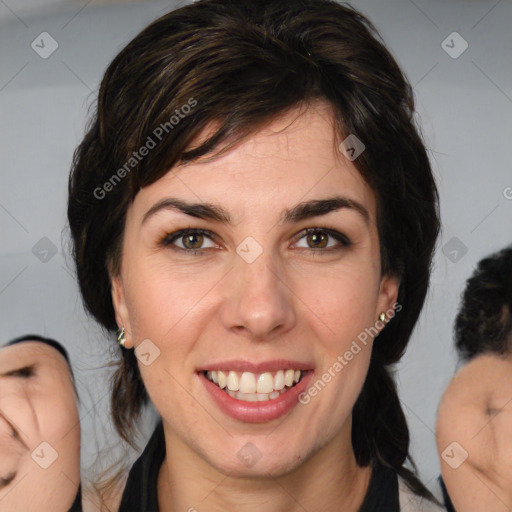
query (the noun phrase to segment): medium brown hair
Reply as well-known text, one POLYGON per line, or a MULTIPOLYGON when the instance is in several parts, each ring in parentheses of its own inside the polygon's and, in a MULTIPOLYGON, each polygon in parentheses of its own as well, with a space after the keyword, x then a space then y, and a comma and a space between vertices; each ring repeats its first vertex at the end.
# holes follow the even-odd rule
MULTIPOLYGON (((418 494, 430 494, 405 465, 409 455, 409 431, 389 367, 402 357, 425 300, 430 278, 432 257, 439 228, 438 195, 424 143, 414 120, 415 107, 412 88, 371 22, 352 7, 327 0, 203 0, 163 15, 138 34, 111 62, 101 82, 96 110, 84 139, 75 152, 69 183, 68 217, 74 245, 73 250, 80 289, 87 310, 109 331, 116 329, 110 277, 119 272, 126 211, 139 189, 163 177, 172 167, 216 152, 221 155, 281 114, 317 100, 327 102, 334 112, 336 136, 339 142, 352 133, 365 144, 365 150, 353 163, 376 195, 378 228, 383 275, 397 275, 401 281, 398 298, 403 310, 388 323, 374 345, 368 375, 353 411, 352 441, 357 462, 363 466, 378 462, 396 470, 418 494), (137 165, 125 167, 132 156, 162 126, 169 128, 161 140, 137 165), (127 172, 100 199, 98 191, 123 167, 127 172), (192 98, 198 105, 176 123, 169 120, 192 98), (191 142, 212 124, 217 130, 197 147, 191 148, 191 142)), ((124 351, 113 380, 112 409, 115 427, 125 441, 132 441, 133 426, 148 398, 133 351, 124 351)))

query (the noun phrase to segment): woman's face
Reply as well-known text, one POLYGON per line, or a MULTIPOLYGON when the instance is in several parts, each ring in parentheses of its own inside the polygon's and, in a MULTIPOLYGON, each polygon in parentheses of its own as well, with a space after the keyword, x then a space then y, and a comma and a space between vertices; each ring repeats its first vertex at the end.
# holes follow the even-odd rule
POLYGON ((319 104, 297 117, 298 110, 280 118, 221 158, 174 168, 158 181, 140 190, 127 213, 120 275, 113 279, 113 296, 118 324, 127 328, 127 348, 135 347, 143 380, 154 405, 163 418, 169 452, 192 455, 223 472, 234 474, 285 474, 319 451, 337 458, 350 446, 351 411, 367 374, 371 349, 371 336, 361 334, 374 327, 380 313, 392 308, 397 296, 397 280, 381 277, 375 196, 350 161, 336 151, 330 114, 325 105, 319 104), (187 208, 195 203, 194 216, 172 206, 172 200, 187 208), (288 379, 300 369, 302 380, 294 387, 288 379), (184 236, 182 229, 206 230, 184 236), (231 395, 221 390, 225 376, 231 395))
POLYGON ((80 428, 75 394, 68 365, 65 359, 55 348, 38 341, 26 341, 0 349, 0 509, 12 512, 51 512, 69 509, 75 498, 80 481, 80 428))

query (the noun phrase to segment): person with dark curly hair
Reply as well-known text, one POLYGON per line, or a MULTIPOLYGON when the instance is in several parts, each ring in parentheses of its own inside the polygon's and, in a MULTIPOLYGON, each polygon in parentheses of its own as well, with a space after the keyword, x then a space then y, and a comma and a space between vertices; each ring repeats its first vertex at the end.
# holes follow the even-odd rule
POLYGON ((438 450, 441 456, 442 481, 449 510, 473 512, 510 510, 512 506, 512 391, 512 247, 508 247, 481 260, 472 276, 467 280, 460 307, 454 323, 455 344, 462 366, 446 389, 440 404, 436 429, 438 450))
POLYGON ((138 34, 110 63, 101 82, 96 111, 75 154, 69 180, 68 216, 79 285, 86 308, 120 345, 111 398, 113 422, 120 436, 130 444, 143 406, 150 400, 161 418, 143 454, 102 499, 106 508, 123 512, 233 511, 242 512, 354 511, 380 512, 441 510, 411 464, 408 427, 391 371, 404 353, 425 301, 439 226, 438 194, 426 148, 416 124, 413 89, 371 23, 353 7, 328 0, 202 0, 163 15, 138 34))

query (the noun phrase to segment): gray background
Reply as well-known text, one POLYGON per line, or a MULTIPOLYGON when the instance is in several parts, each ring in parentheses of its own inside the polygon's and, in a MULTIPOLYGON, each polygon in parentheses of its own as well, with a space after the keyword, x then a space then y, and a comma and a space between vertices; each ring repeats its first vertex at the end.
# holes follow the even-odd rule
MULTIPOLYGON (((59 2, 52 0, 0 0, 0 236, 0 342, 31 331, 59 339, 68 348, 75 368, 81 399, 84 475, 93 475, 98 468, 96 454, 116 440, 108 421, 108 371, 104 365, 114 357, 117 348, 83 312, 67 251, 65 223, 67 177, 73 150, 83 136, 88 106, 93 103, 101 77, 110 60, 148 23, 179 4, 172 2, 59 2), (58 44, 57 50, 44 60, 30 45, 43 32, 48 32, 58 44)), ((456 359, 452 346, 452 325, 463 284, 480 258, 512 242, 512 64, 512 5, 510 1, 462 0, 364 0, 351 2, 374 22, 414 86, 420 121, 436 174, 441 195, 442 227, 430 294, 407 353, 398 368, 397 377, 412 436, 412 452, 424 481, 431 487, 439 472, 434 433, 436 412, 440 397, 456 368, 456 359), (457 32, 469 45, 460 56, 463 41, 451 33, 457 32)), ((107 466, 115 457, 115 451, 105 451, 100 465, 107 466)), ((148 415, 140 442, 142 447, 152 420, 148 415)))

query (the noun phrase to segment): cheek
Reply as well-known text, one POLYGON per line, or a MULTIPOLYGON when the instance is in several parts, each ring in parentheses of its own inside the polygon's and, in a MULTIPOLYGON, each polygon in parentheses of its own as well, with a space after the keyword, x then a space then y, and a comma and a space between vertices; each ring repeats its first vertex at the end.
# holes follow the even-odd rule
POLYGON ((315 325, 318 337, 323 340, 329 352, 334 357, 348 349, 352 340, 356 340, 361 333, 375 324, 375 311, 377 304, 377 298, 378 284, 373 272, 369 269, 355 273, 351 268, 318 278, 309 280, 301 287, 300 296, 305 298, 304 302, 308 307, 307 316, 311 325, 315 325))
POLYGON ((33 459, 28 457, 23 467, 19 471, 26 475, 7 497, 4 510, 3 505, 1 510, 18 511, 24 510, 29 511, 35 510, 34 506, 36 502, 38 512, 52 512, 58 510, 68 510, 72 504, 78 490, 79 478, 69 472, 67 468, 63 469, 58 464, 59 458, 47 469, 35 467, 33 459))
POLYGON ((157 340, 167 339, 174 331, 178 331, 191 324, 191 318, 197 316, 197 312, 204 310, 208 301, 207 293, 220 278, 214 271, 205 272, 198 270, 197 266, 171 266, 165 260, 157 259, 144 261, 142 257, 125 267, 132 269, 123 280, 125 284, 125 293, 131 328, 131 334, 137 343, 147 338, 157 340))
POLYGON ((37 405, 34 404, 38 412, 38 420, 42 437, 51 443, 59 443, 73 439, 79 443, 80 432, 78 411, 74 399, 70 396, 62 396, 62 390, 55 390, 53 394, 47 394, 39 399, 37 405))

